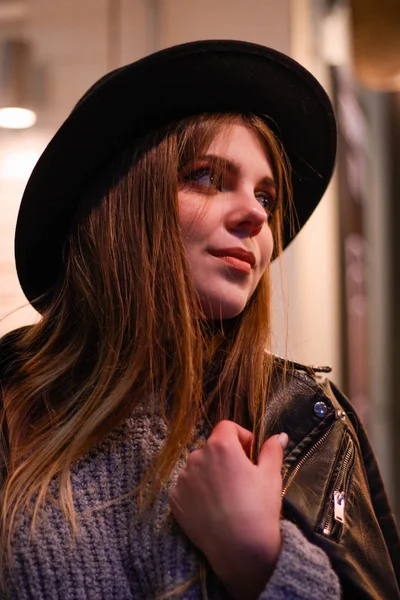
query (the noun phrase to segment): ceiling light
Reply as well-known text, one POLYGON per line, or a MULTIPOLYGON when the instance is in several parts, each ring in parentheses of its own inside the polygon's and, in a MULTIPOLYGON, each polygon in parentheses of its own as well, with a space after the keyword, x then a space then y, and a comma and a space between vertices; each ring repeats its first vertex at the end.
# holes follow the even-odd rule
POLYGON ((36 120, 36 113, 32 110, 16 107, 7 107, 5 108, 0 108, 0 127, 14 129, 19 129, 28 128, 35 124, 36 120))
POLYGON ((6 40, 0 43, 0 127, 11 128, 26 128, 32 126, 36 120, 36 115, 33 109, 31 95, 31 83, 32 79, 30 47, 28 43, 22 40, 6 40))

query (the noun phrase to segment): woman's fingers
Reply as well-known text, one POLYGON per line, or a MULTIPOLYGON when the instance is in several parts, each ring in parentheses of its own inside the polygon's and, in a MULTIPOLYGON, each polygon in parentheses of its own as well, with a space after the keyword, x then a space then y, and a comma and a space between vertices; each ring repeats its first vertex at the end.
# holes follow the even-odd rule
POLYGON ((270 493, 274 496, 279 495, 279 507, 276 508, 280 510, 280 502, 282 487, 282 467, 284 446, 286 447, 288 440, 287 434, 281 433, 281 434, 272 436, 265 441, 259 453, 257 465, 264 478, 270 482, 270 493))
MULTIPOLYGON (((265 583, 279 555, 281 544, 279 522, 281 506, 281 470, 283 450, 277 436, 267 439, 261 450, 257 465, 249 459, 253 438, 252 432, 230 421, 222 421, 216 425, 204 446, 190 455, 186 467, 179 476, 176 486, 171 492, 170 499, 171 508, 177 520, 188 536, 205 554, 215 572, 230 590, 242 588, 260 591, 265 583)), ((257 595, 249 592, 249 598, 257 595)))
POLYGON ((262 469, 268 470, 272 469, 281 471, 283 459, 283 452, 287 445, 288 441, 288 437, 286 433, 281 433, 281 434, 272 436, 265 441, 259 453, 258 460, 258 466, 262 469))
POLYGON ((228 448, 230 445, 239 441, 247 456, 250 456, 252 444, 253 444, 253 435, 250 431, 231 421, 227 420, 222 420, 214 428, 208 440, 208 443, 214 444, 220 444, 228 448))

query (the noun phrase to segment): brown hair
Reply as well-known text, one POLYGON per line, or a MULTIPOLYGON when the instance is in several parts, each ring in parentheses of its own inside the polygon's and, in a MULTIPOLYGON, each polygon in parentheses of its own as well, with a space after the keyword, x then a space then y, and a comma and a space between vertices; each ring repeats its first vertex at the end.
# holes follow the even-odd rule
MULTIPOLYGON (((190 443, 197 420, 206 417, 213 423, 223 418, 231 418, 257 431, 264 412, 273 359, 263 351, 269 346, 270 324, 269 299, 269 271, 265 273, 245 310, 228 324, 216 327, 204 321, 190 279, 180 230, 177 196, 180 169, 189 161, 204 151, 224 124, 233 122, 239 116, 218 114, 191 117, 147 136, 115 160, 104 179, 87 190, 85 205, 65 244, 65 271, 60 285, 39 322, 24 333, 18 343, 21 365, 3 392, 2 420, 8 430, 7 475, 3 484, 0 513, 1 547, 9 551, 17 514, 34 504, 32 528, 54 477, 58 476, 60 505, 72 526, 76 527, 70 480, 70 465, 118 426, 131 412, 141 398, 156 399, 168 426, 169 436, 142 484, 151 482, 149 500, 153 499, 173 469, 182 450, 190 443)), ((282 208, 290 195, 290 176, 283 150, 264 120, 253 115, 241 115, 242 122, 257 134, 268 152, 277 183, 280 206, 271 218, 276 255, 281 251, 282 208)))

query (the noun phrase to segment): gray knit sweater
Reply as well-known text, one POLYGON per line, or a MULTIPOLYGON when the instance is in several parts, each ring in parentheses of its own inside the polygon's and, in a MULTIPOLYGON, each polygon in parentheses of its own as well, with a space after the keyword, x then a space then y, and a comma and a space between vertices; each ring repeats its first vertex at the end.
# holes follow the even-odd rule
MULTIPOLYGON (((120 428, 73 466, 72 477, 74 501, 78 517, 79 532, 77 540, 71 540, 66 522, 56 504, 50 501, 42 511, 34 539, 30 539, 30 517, 26 515, 18 527, 13 544, 14 565, 13 574, 7 581, 7 599, 17 600, 153 600, 197 576, 202 558, 200 553, 191 543, 173 519, 168 506, 168 490, 174 483, 183 464, 182 460, 155 505, 144 517, 138 518, 136 499, 132 496, 120 499, 137 485, 150 460, 162 445, 166 435, 166 428, 161 418, 152 418, 148 413, 136 411, 120 428)), ((340 586, 327 558, 322 550, 310 544, 294 524, 282 520, 283 547, 273 574, 259 600, 301 599, 327 600, 340 598, 340 586)), ((209 600, 228 599, 228 594, 209 568, 207 578, 207 591, 209 600)), ((168 597, 202 600, 201 584, 197 580, 180 595, 168 597)), ((199 429, 199 443, 203 441, 209 433, 205 427, 199 429)))

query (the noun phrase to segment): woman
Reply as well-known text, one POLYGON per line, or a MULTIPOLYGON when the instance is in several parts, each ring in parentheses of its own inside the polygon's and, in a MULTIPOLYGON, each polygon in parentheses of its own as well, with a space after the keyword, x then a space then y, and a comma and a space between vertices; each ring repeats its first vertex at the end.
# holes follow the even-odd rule
POLYGON ((335 122, 329 100, 314 78, 295 62, 273 50, 241 42, 206 42, 170 48, 106 75, 85 94, 42 155, 24 192, 16 232, 16 262, 21 285, 30 302, 43 314, 39 324, 10 334, 2 341, 2 439, 3 470, 1 516, 2 594, 7 598, 263 598, 397 598, 396 567, 398 539, 377 468, 359 423, 346 416, 346 400, 313 370, 280 361, 269 352, 269 264, 308 219, 330 180, 335 154, 335 122))

